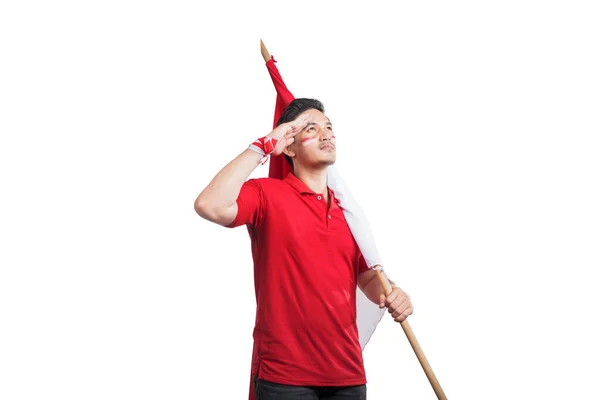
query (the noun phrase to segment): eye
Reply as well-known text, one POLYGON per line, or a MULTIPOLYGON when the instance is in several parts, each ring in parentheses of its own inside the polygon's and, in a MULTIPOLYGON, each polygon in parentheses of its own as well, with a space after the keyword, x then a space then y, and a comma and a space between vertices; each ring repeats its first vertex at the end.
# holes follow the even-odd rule
POLYGON ((327 129, 330 131, 332 131, 332 127, 331 126, 327 126, 327 129))
POLYGON ((310 132, 311 132, 315 131, 315 127, 314 126, 310 126, 312 127, 309 127, 307 131, 310 132))

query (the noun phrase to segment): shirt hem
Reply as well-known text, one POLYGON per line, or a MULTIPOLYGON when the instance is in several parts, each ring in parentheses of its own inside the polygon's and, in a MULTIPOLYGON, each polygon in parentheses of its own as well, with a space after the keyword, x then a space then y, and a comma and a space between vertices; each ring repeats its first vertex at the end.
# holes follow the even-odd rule
POLYGON ((337 387, 342 386, 353 386, 362 385, 367 383, 366 378, 342 380, 292 380, 278 377, 278 376, 261 373, 259 373, 259 378, 265 380, 275 383, 287 385, 302 386, 333 386, 337 387))

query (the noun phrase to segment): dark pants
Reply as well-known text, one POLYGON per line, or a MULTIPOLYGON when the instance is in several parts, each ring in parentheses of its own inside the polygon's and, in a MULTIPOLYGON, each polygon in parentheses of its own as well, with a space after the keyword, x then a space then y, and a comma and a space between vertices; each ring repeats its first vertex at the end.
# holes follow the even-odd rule
POLYGON ((366 400, 366 385, 333 387, 331 386, 297 386, 280 384, 267 381, 254 377, 255 400, 326 400, 366 400))

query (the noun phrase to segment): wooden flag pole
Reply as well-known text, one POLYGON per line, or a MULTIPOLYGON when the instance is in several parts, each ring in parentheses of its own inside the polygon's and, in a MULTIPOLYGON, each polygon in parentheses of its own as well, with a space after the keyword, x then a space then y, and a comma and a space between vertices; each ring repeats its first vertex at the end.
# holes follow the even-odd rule
MULTIPOLYGON (((400 324, 424 371, 436 395, 439 400, 448 400, 430 365, 423 352, 407 320, 406 319, 400 323, 400 324)), ((392 287, 386 275, 381 269, 376 270, 377 275, 387 297, 393 291, 392 287)))
POLYGON ((263 57, 265 62, 268 62, 271 58, 270 54, 269 53, 262 40, 261 38, 260 42, 261 48, 261 53, 263 57))
MULTIPOLYGON (((410 344, 414 351, 436 395, 439 400, 448 400, 423 352, 407 320, 404 320, 401 324, 410 344)), ((382 270, 378 269, 376 272, 382 286, 387 297, 392 291, 392 287, 386 275, 382 270)), ((261 53, 265 62, 269 61, 271 57, 261 38, 260 42, 261 48, 261 53)))

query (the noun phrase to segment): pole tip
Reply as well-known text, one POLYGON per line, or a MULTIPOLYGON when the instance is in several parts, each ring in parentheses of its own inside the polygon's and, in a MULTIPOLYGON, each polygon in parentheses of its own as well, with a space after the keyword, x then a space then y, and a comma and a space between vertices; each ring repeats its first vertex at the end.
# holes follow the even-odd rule
POLYGON ((268 62, 271 58, 271 57, 262 39, 260 39, 261 51, 261 53, 265 62, 268 62))

